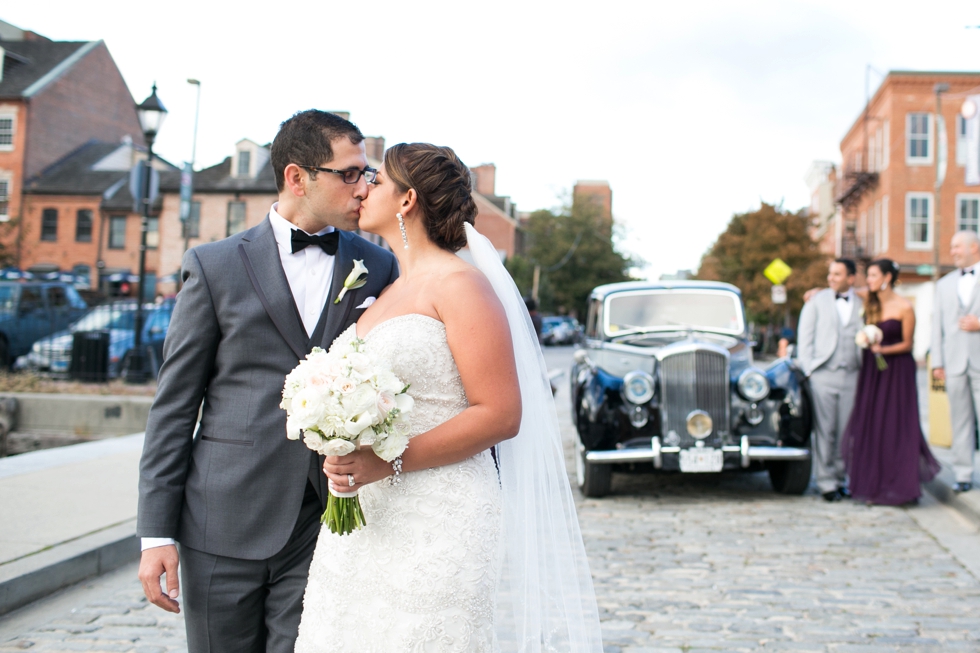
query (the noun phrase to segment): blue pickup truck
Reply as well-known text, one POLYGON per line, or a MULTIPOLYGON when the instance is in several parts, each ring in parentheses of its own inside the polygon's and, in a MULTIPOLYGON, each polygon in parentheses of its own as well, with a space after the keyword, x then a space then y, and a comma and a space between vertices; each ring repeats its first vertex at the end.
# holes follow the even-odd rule
POLYGON ((84 315, 90 309, 72 285, 64 282, 0 281, 0 369, 7 369, 17 357, 27 353, 34 342, 51 334, 64 329, 84 315))

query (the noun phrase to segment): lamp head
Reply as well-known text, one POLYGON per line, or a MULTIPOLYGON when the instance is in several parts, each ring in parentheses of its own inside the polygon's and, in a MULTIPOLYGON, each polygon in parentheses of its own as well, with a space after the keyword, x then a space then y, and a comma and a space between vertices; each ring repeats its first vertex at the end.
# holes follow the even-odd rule
POLYGON ((145 137, 148 143, 152 143, 160 128, 167 113, 166 109, 158 97, 156 92, 157 88, 154 82, 151 95, 140 104, 136 106, 141 126, 145 137))

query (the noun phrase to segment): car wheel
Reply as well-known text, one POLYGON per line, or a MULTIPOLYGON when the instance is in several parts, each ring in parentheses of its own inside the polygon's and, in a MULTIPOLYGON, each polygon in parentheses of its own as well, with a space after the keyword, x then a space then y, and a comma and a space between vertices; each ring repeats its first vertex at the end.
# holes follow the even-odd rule
POLYGON ((799 495, 803 494, 809 486, 812 469, 812 458, 804 461, 772 461, 767 464, 771 483, 775 491, 782 494, 799 495))
POLYGON ((611 476, 612 470, 610 465, 590 463, 586 460, 587 451, 580 442, 577 446, 576 465, 577 480, 579 487, 584 496, 591 498, 600 498, 606 496, 611 491, 611 476))

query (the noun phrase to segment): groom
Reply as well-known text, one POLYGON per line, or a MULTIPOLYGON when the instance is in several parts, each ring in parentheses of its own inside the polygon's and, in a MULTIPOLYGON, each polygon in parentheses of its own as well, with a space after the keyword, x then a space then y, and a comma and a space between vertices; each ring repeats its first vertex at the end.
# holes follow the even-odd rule
POLYGON ((856 264, 851 259, 837 259, 830 264, 827 280, 829 288, 820 291, 804 305, 800 317, 798 331, 798 361, 809 378, 815 411, 814 440, 814 463, 818 490, 826 501, 834 502, 849 494, 846 488, 844 464, 841 455, 841 438, 853 408, 858 374, 861 359, 855 341, 856 334, 862 327, 862 319, 853 287, 856 271, 856 264))
POLYGON ((328 347, 398 275, 393 255, 349 232, 357 227, 360 207, 376 172, 368 167, 362 135, 355 125, 333 114, 309 109, 283 122, 270 154, 280 198, 260 225, 224 240, 196 247, 185 253, 181 288, 166 341, 157 392, 148 420, 140 469, 138 531, 144 542, 139 574, 147 599, 165 610, 179 613, 178 597, 182 588, 189 651, 248 651, 291 652, 296 638, 306 583, 327 492, 321 460, 300 442, 286 440, 285 412, 279 408, 284 378, 314 346, 328 347), (366 286, 351 291, 334 303, 357 258, 368 270, 366 286), (166 592, 161 591, 161 575, 166 573, 166 592), (178 589, 178 560, 183 583, 178 589))

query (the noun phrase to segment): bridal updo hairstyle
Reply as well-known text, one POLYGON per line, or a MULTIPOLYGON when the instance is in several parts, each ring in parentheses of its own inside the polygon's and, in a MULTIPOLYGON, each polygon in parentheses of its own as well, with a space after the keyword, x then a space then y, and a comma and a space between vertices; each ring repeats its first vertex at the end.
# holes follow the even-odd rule
MULTIPOLYGON (((893 287, 898 284, 899 268, 895 262, 889 259, 877 259, 868 264, 868 268, 872 267, 876 267, 886 279, 886 283, 893 287)), ((881 303, 877 292, 869 290, 865 308, 865 319, 867 324, 875 324, 880 321, 882 313, 881 303)))
POLYGON ((465 223, 474 224, 478 210, 472 196, 472 183, 470 170, 450 148, 421 143, 401 143, 393 146, 386 151, 384 161, 387 176, 396 184, 401 192, 415 189, 422 220, 430 239, 441 248, 454 253, 466 245, 465 223))

